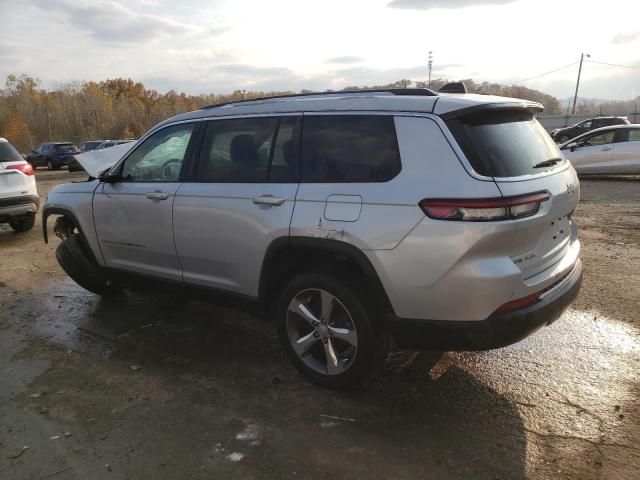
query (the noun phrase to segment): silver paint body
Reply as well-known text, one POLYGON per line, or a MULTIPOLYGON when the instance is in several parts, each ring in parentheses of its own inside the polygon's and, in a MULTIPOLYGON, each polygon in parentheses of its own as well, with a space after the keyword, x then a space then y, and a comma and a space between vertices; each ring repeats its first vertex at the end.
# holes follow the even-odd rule
POLYGON ((249 102, 179 115, 154 127, 146 136, 168 125, 220 118, 275 115, 378 114, 394 116, 402 165, 401 173, 385 183, 122 183, 102 184, 97 181, 59 186, 51 190, 46 205, 63 205, 75 212, 90 245, 101 265, 257 297, 263 259, 271 241, 288 236, 320 238, 342 241, 357 247, 369 258, 382 283, 398 317, 440 320, 484 320, 502 304, 546 288, 568 273, 577 262, 580 247, 575 226, 568 217, 578 203, 579 187, 576 173, 568 162, 541 174, 495 180, 475 173, 438 114, 482 104, 523 104, 519 100, 477 95, 446 95, 435 97, 406 97, 377 94, 361 94, 249 102), (546 190, 552 195, 535 216, 514 221, 477 223, 440 221, 427 218, 417 204, 424 198, 490 198, 531 193, 546 190), (158 191, 164 198, 148 199, 148 194, 158 191))
POLYGON ((587 146, 581 146, 571 151, 569 146, 587 137, 600 133, 604 133, 619 130, 640 130, 640 126, 632 124, 606 127, 594 130, 570 140, 560 146, 563 155, 568 159, 579 174, 612 174, 629 175, 640 174, 640 141, 631 141, 601 145, 587 146))

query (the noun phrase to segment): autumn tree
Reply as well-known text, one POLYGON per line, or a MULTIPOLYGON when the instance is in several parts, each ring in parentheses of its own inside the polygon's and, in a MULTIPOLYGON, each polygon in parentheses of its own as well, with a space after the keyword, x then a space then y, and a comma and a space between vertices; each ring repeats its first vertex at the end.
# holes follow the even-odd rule
POLYGON ((32 143, 32 136, 27 124, 20 114, 17 111, 12 113, 7 124, 2 132, 2 136, 9 140, 18 150, 24 152, 29 151, 32 143))

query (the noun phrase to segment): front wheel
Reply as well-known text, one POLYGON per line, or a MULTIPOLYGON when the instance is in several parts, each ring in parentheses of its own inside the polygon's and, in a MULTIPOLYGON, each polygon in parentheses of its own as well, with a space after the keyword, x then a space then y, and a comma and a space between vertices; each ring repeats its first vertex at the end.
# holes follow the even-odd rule
POLYGON ((62 242, 56 249, 56 256, 60 265, 67 274, 78 284, 85 289, 93 293, 100 295, 105 295, 113 293, 118 290, 118 286, 113 280, 105 269, 98 265, 92 255, 88 252, 86 247, 78 234, 73 234, 62 242))
POLYGON ((322 386, 333 388, 349 388, 357 385, 377 366, 382 364, 389 347, 388 337, 374 321, 375 309, 369 305, 361 292, 338 278, 321 273, 304 273, 291 280, 282 291, 276 309, 278 332, 281 343, 290 361, 309 380, 322 386))
POLYGON ((49 171, 54 170, 54 168, 52 162, 49 160, 47 160, 47 168, 49 171))
POLYGON ((559 143, 563 143, 567 142, 570 138, 570 137, 566 135, 561 135, 559 139, 559 143))

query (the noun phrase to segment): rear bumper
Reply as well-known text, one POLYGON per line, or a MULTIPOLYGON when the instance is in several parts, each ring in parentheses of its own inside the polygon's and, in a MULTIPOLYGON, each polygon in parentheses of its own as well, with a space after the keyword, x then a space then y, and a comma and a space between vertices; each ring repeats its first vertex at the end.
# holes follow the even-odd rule
POLYGON ((494 314, 482 321, 454 321, 422 320, 395 318, 390 323, 391 333, 398 347, 407 349, 452 351, 471 350, 486 350, 503 347, 520 341, 537 330, 556 321, 575 299, 581 287, 582 279, 582 262, 578 259, 571 273, 555 288, 536 304, 522 310, 501 314, 494 314))
POLYGON ((67 156, 63 157, 50 157, 51 164, 56 167, 67 165, 69 162, 73 157, 71 156, 67 156))
POLYGON ((39 197, 30 195, 28 196, 24 196, 0 199, 0 222, 5 222, 17 217, 30 214, 34 214, 38 211, 40 200, 39 202, 39 197))

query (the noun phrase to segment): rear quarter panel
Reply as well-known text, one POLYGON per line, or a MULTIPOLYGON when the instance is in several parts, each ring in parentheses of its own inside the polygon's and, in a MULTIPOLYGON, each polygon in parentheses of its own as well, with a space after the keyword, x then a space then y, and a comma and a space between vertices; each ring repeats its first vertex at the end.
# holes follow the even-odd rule
POLYGON ((493 181, 479 181, 468 175, 444 135, 437 121, 427 116, 394 116, 402 167, 401 172, 390 181, 377 183, 301 183, 298 192, 291 225, 291 235, 339 240, 352 244, 362 250, 390 250, 396 247, 425 216, 418 205, 423 198, 447 198, 459 196, 484 197, 493 197, 501 195, 493 181), (356 220, 350 221, 328 220, 325 214, 328 198, 346 198, 360 195, 362 201, 361 210, 356 220))

